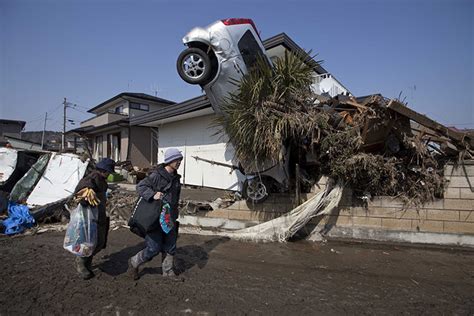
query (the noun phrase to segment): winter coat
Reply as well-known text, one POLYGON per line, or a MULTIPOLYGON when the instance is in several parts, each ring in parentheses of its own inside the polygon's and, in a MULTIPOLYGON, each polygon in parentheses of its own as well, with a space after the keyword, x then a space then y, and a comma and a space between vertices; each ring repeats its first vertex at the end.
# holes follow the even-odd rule
MULTIPOLYGON (((94 170, 82 179, 80 181, 76 187, 75 192, 76 193, 84 188, 90 188, 95 192, 97 197, 100 201, 98 208, 98 221, 99 225, 100 225, 106 222, 106 194, 108 187, 106 180, 98 170, 94 170)), ((81 202, 84 203, 85 201, 81 202)))
POLYGON ((179 215, 178 205, 181 191, 180 176, 176 171, 173 173, 169 173, 162 164, 152 173, 147 177, 138 183, 136 187, 138 194, 143 198, 150 202, 153 201, 153 197, 156 192, 161 192, 164 194, 162 200, 169 203, 171 207, 171 216, 175 222, 179 215), (165 193, 164 190, 169 184, 170 182, 171 184, 170 188, 165 193))

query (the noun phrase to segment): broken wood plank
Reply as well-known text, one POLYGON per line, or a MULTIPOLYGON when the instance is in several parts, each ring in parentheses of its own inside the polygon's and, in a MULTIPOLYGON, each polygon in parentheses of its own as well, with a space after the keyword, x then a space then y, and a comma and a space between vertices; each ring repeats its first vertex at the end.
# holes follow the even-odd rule
POLYGON ((356 108, 361 112, 365 111, 367 108, 367 106, 362 105, 356 102, 351 100, 348 100, 341 103, 344 104, 350 105, 356 108))
POLYGON ((400 114, 409 118, 414 121, 439 133, 445 136, 455 140, 462 143, 467 140, 469 143, 469 138, 466 133, 461 133, 448 128, 445 126, 407 107, 401 103, 395 100, 390 100, 390 101, 387 107, 392 110, 400 114))

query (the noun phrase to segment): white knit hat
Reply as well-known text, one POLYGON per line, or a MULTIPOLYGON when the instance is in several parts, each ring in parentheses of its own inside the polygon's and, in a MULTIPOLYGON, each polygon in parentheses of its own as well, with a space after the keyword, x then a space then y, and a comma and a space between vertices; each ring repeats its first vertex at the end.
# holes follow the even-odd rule
POLYGON ((164 155, 164 163, 167 164, 175 160, 178 160, 183 159, 183 156, 181 152, 176 148, 170 148, 168 149, 167 149, 164 155))

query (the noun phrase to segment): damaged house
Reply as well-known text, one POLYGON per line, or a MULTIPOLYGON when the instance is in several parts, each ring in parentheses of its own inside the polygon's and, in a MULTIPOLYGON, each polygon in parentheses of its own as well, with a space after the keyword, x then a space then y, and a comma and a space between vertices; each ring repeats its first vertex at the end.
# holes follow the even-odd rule
POLYGON ((156 163, 157 151, 157 141, 156 130, 152 128, 129 124, 132 119, 139 116, 146 116, 153 112, 166 109, 170 107, 174 106, 175 102, 141 93, 137 93, 123 92, 105 101, 90 109, 88 112, 96 116, 82 122, 80 127, 69 131, 68 134, 76 135, 86 140, 92 157, 97 160, 106 157, 119 161, 131 161, 134 166, 142 167, 148 167, 156 163))

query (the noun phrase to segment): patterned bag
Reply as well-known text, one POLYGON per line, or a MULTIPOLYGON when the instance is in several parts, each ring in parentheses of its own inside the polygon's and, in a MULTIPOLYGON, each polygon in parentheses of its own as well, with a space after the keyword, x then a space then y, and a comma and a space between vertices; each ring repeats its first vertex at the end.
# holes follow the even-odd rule
POLYGON ((171 207, 169 203, 168 202, 164 202, 162 208, 162 210, 160 216, 160 224, 163 231, 167 234, 173 229, 174 225, 173 218, 172 220, 171 213, 171 207))

